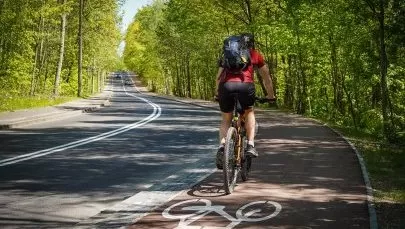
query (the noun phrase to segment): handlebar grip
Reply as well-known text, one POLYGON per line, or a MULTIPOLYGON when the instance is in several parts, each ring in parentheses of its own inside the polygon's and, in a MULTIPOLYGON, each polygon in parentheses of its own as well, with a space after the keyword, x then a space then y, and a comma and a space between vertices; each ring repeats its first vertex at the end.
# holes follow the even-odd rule
POLYGON ((266 103, 267 102, 272 103, 276 102, 277 99, 276 98, 272 99, 264 98, 258 98, 257 96, 256 100, 260 103, 266 103))

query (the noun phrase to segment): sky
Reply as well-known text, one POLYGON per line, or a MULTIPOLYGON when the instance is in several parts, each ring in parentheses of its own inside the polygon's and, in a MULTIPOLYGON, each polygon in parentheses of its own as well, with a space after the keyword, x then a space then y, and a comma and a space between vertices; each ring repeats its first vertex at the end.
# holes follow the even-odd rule
POLYGON ((123 32, 125 32, 127 28, 132 21, 138 10, 144 6, 149 4, 153 1, 151 0, 126 0, 125 3, 122 8, 123 16, 123 32))
MULTIPOLYGON (((124 35, 129 25, 133 20, 134 17, 139 9, 151 3, 153 1, 151 0, 126 0, 121 10, 122 12, 123 18, 121 31, 124 35)), ((125 45, 123 41, 120 45, 119 49, 119 53, 121 56, 125 45)))

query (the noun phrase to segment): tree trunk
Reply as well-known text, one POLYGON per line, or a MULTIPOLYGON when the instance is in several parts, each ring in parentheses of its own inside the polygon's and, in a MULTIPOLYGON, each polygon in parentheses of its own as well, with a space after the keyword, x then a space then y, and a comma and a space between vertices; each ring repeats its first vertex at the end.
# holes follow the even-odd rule
MULTIPOLYGON (((292 69, 293 57, 292 55, 288 55, 287 58, 287 63, 288 69, 286 73, 285 74, 285 82, 286 86, 284 94, 284 103, 287 108, 292 109, 293 109, 294 99, 294 94, 293 71, 292 69)), ((284 64, 285 60, 283 57, 283 62, 284 64)))
MULTIPOLYGON (((343 80, 343 82, 342 86, 344 91, 346 94, 348 100, 349 106, 349 110, 352 118, 353 124, 356 129, 358 128, 357 115, 357 114, 354 107, 354 101, 358 101, 357 100, 353 100, 351 95, 345 85, 343 80)), ((344 76, 343 77, 344 79, 344 76)))
POLYGON ((297 43, 298 59, 298 73, 297 88, 296 86, 297 92, 297 101, 296 110, 297 114, 303 114, 306 112, 307 104, 307 84, 306 73, 303 64, 303 54, 301 40, 301 35, 299 21, 292 11, 290 14, 291 14, 293 21, 293 26, 296 38, 297 43))
POLYGON ((40 50, 39 48, 40 44, 37 42, 36 46, 35 51, 34 63, 31 78, 31 83, 30 96, 32 96, 34 95, 35 87, 35 81, 37 74, 38 61, 40 53, 39 54, 40 50))
POLYGON ((78 41, 78 65, 78 91, 77 93, 78 97, 82 97, 82 80, 83 82, 82 75, 82 65, 83 47, 83 39, 82 35, 83 19, 83 0, 78 0, 80 1, 79 18, 79 22, 78 41))
POLYGON ((343 99, 343 89, 342 87, 343 83, 340 74, 338 66, 337 55, 337 48, 332 36, 331 34, 329 37, 329 42, 331 50, 331 62, 332 72, 331 70, 332 78, 332 84, 334 91, 334 105, 337 110, 342 114, 346 113, 345 112, 344 110, 343 99))
POLYGON ((380 80, 382 103, 383 126, 384 132, 384 136, 390 141, 392 133, 391 126, 389 117, 389 95, 387 83, 387 78, 388 62, 386 50, 385 39, 385 20, 384 22, 385 15, 384 0, 379 0, 379 12, 378 17, 379 25, 380 59, 380 80))
POLYGON ((190 64, 190 55, 191 54, 187 53, 185 62, 186 66, 185 72, 186 70, 187 87, 187 97, 190 98, 192 97, 191 81, 190 64))
POLYGON ((278 87, 278 78, 277 74, 278 64, 278 56, 277 51, 273 54, 272 55, 272 71, 271 69, 272 77, 274 94, 275 96, 277 95, 278 87))
POLYGON ((253 19, 251 11, 251 1, 249 0, 244 0, 245 7, 244 11, 248 19, 249 25, 249 26, 253 24, 253 19))
POLYGON ((301 43, 299 30, 297 28, 297 32, 298 52, 298 59, 299 75, 298 73, 299 79, 299 84, 297 88, 299 91, 298 96, 297 113, 300 114, 305 114, 307 106, 307 101, 306 103, 307 97, 307 84, 306 75, 305 71, 303 67, 303 59, 301 43))
MULTIPOLYGON (((57 97, 59 93, 58 88, 59 90, 59 85, 61 74, 63 64, 64 52, 65 41, 66 23, 66 13, 62 13, 61 18, 61 28, 60 45, 59 58, 58 65, 55 77, 54 88, 53 93, 54 97, 57 97)), ((63 7, 64 5, 66 0, 62 0, 61 3, 63 7)))

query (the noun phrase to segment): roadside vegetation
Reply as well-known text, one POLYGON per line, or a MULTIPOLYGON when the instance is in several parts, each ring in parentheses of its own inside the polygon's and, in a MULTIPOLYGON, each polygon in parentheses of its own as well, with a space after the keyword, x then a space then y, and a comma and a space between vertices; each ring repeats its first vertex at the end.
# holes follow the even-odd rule
POLYGON ((50 105, 68 100, 74 97, 84 97, 98 92, 103 89, 104 81, 109 72, 114 70, 120 61, 117 50, 121 40, 119 7, 122 1, 110 0, 60 0, 56 1, 52 0, 0 0, 0 111, 13 110, 30 107, 50 105))
POLYGON ((70 101, 76 98, 77 97, 58 97, 53 99, 48 97, 44 97, 37 96, 33 97, 27 97, 5 98, 0 98, 0 102, 1 106, 0 108, 0 112, 11 111, 13 111, 21 109, 26 109, 40 107, 50 106, 59 104, 70 101))

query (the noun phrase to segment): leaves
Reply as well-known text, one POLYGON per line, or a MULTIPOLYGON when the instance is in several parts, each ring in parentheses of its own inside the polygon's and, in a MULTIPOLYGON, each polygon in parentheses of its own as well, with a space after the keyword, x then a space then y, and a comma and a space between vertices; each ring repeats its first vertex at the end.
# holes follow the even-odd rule
MULTIPOLYGON (((369 114, 380 118, 382 101, 380 89, 380 50, 378 36, 378 24, 369 5, 377 7, 377 0, 352 1, 336 0, 303 0, 266 0, 262 1, 240 0, 235 1, 221 0, 171 0, 166 2, 154 1, 137 14, 126 38, 127 45, 124 57, 126 63, 132 70, 139 71, 148 83, 160 92, 199 98, 208 98, 215 93, 213 84, 222 41, 227 35, 250 31, 256 35, 256 47, 262 52, 270 66, 276 85, 279 101, 295 111, 338 121, 355 127, 368 129, 381 136, 381 123, 381 119, 377 118, 367 121, 373 125, 363 125, 369 114)), ((387 34, 386 39, 388 58, 391 64, 388 70, 388 83, 393 123, 395 132, 403 132, 404 127, 400 117, 404 117, 404 92, 401 88, 404 83, 403 70, 405 65, 403 36, 405 4, 400 1, 391 0, 385 5, 387 34)))
MULTIPOLYGON (((67 21, 65 51, 62 73, 61 95, 73 95, 71 88, 77 88, 76 72, 77 48, 78 14, 79 6, 76 0, 66 0, 66 4, 61 4, 57 1, 51 0, 35 0, 31 1, 15 0, 2 0, 0 4, 0 93, 24 96, 38 94, 50 95, 52 91, 52 87, 59 57, 60 37, 60 14, 67 13, 67 21)), ((87 17, 84 22, 84 58, 85 78, 97 72, 105 72, 114 70, 116 64, 119 60, 117 50, 121 37, 119 30, 118 2, 114 0, 87 0, 84 11, 87 17), (86 70, 92 68, 93 72, 86 70)), ((87 95, 91 92, 92 85, 85 85, 87 95)))

